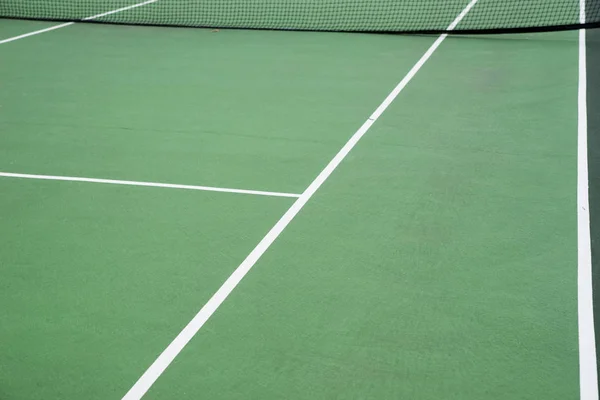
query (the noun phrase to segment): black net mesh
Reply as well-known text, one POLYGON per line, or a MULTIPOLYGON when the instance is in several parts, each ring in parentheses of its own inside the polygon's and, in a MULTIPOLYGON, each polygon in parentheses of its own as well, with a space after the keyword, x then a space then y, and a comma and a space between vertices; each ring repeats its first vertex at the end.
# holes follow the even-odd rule
MULTIPOLYGON (((444 32, 471 0, 147 0, 0 0, 0 16, 17 18, 137 24, 200 27, 294 30, 375 32, 444 32)), ((578 0, 479 0, 456 27, 455 32, 528 31, 580 28, 580 11, 582 2, 578 0)), ((600 21, 600 0, 586 0, 586 27, 597 26, 600 21)))

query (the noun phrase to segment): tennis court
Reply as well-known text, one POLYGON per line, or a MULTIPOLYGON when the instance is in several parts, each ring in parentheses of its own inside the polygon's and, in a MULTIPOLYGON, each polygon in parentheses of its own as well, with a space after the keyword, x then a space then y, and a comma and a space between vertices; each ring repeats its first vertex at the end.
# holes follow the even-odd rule
POLYGON ((223 8, 223 0, 209 0, 200 13, 196 1, 0 1, 0 35, 0 399, 586 399, 598 399, 591 279, 600 275, 594 256, 600 231, 600 32, 570 25, 600 21, 600 3, 587 1, 588 20, 582 20, 579 1, 525 2, 508 14, 488 0, 427 1, 396 18, 382 5, 387 20, 351 12, 335 23, 335 2, 351 4, 356 0, 332 0, 326 8, 300 9, 263 18, 256 12, 246 25, 234 18, 236 7, 290 6, 291 0, 232 1, 232 9, 223 8), (436 34, 373 34, 370 29, 390 33, 395 23, 409 31, 440 31, 436 34), (530 26, 547 32, 493 33, 530 26), (532 26, 543 6, 546 10, 544 26, 532 26), (481 29, 486 34, 447 35, 481 29), (90 17, 98 24, 73 22, 90 17))

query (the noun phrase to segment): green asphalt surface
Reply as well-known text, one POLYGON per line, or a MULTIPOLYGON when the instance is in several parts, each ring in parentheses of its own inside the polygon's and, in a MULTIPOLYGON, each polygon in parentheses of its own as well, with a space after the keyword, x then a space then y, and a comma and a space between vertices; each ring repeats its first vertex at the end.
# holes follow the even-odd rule
MULTIPOLYGON (((577 307, 577 234, 576 205, 578 42, 576 32, 451 38, 447 39, 144 397, 150 399, 575 399, 579 397, 577 307)), ((94 25, 77 25, 0 45, 0 172, 146 181, 301 193, 432 44, 436 37, 353 34, 210 30, 94 25)), ((0 399, 110 399, 122 397, 291 205, 294 199, 100 184, 0 178, 0 399)), ((0 39, 48 27, 49 23, 0 20, 0 39)))

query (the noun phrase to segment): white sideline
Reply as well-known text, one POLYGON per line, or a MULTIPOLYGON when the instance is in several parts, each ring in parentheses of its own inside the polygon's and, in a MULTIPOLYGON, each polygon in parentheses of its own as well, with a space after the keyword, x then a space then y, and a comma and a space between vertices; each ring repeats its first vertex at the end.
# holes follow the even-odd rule
MULTIPOLYGON (((578 313, 579 347, 580 400, 598 400, 598 385, 594 320, 592 278, 591 235, 590 230, 589 197, 588 151, 587 138, 588 133, 587 124, 587 82, 586 49, 586 31, 582 28, 579 32, 579 73, 578 96, 578 137, 577 202, 578 242, 578 313)), ((585 0, 580 0, 580 22, 585 24, 585 0)))
MULTIPOLYGON (((442 34, 431 46, 373 113, 353 135, 323 170, 245 259, 194 317, 166 348, 125 395, 121 400, 140 400, 165 370, 218 308, 282 232, 349 153, 369 129, 410 81, 446 38, 448 34, 442 34)), ((447 30, 453 30, 457 25, 477 2, 479 0, 471 0, 466 7, 449 26, 447 30)))
POLYGON ((4 172, 0 172, 0 177, 48 180, 82 182, 121 185, 135 186, 154 187, 191 190, 219 192, 256 195, 264 196, 296 198, 301 196, 298 194, 252 190, 227 188, 176 184, 120 180, 105 179, 78 177, 63 176, 41 175, 14 173, 4 172))
MULTIPOLYGON (((39 34, 66 27, 75 24, 75 22, 68 22, 61 24, 57 25, 47 28, 31 32, 6 39, 0 40, 0 44, 8 43, 14 41, 39 34)), ((99 18, 104 16, 109 15, 128 10, 149 4, 159 1, 160 0, 149 0, 144 2, 106 12, 96 15, 84 18, 83 20, 91 20, 99 18)))

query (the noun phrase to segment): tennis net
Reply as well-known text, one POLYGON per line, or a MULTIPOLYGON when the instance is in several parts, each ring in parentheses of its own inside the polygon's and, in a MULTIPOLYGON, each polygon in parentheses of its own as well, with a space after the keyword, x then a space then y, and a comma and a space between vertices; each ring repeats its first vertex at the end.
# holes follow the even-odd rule
MULTIPOLYGON (((48 20, 194 27, 328 31, 374 32, 444 32, 456 16, 466 7, 470 0, 146 0, 0 0, 0 17, 48 20)), ((490 0, 479 0, 453 32, 460 33, 482 33, 557 30, 599 26, 600 21, 600 0, 490 0), (581 24, 580 10, 585 3, 585 24, 581 24)))

